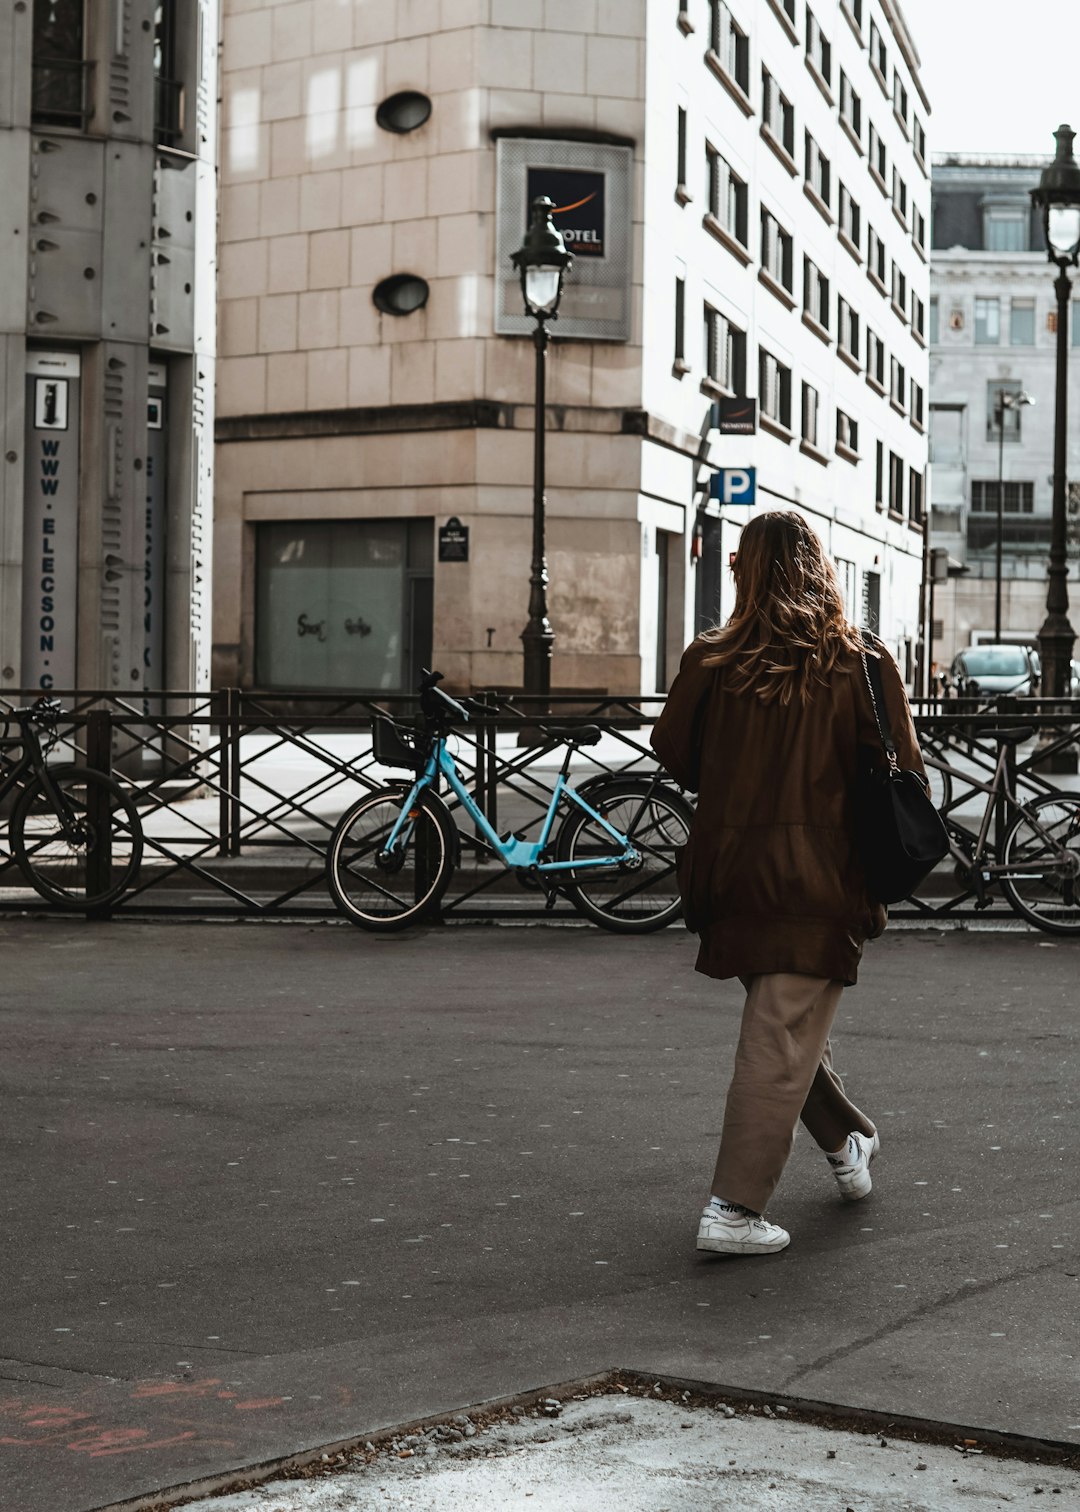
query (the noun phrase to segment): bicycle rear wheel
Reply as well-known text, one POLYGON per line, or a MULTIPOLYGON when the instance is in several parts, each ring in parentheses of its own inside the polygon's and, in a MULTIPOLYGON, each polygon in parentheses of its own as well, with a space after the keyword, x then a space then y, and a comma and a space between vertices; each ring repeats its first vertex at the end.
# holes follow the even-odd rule
MULTIPOLYGON (((686 845, 693 811, 688 803, 671 788, 646 780, 627 779, 589 790, 584 796, 614 829, 627 837, 641 860, 609 867, 586 867, 566 873, 565 890, 579 912, 607 930, 620 933, 646 933, 664 928, 681 915, 681 902, 675 873, 676 848, 686 845)), ((590 815, 574 807, 560 830, 555 853, 560 861, 574 862, 612 854, 615 844, 610 836, 590 815)))
POLYGON ((456 856, 456 830, 443 804, 427 791, 416 800, 391 852, 385 848, 409 793, 404 788, 388 788, 369 794, 345 813, 332 834, 327 854, 328 887, 338 909, 355 924, 374 933, 406 929, 430 915, 447 889, 456 856))
POLYGON ((136 878, 142 857, 142 828, 136 807, 126 792, 107 775, 87 767, 51 767, 48 778, 60 795, 62 813, 57 810, 40 776, 36 776, 23 790, 11 819, 10 840, 12 852, 32 886, 43 898, 62 907, 80 910, 105 906, 117 900, 136 878))
POLYGON ((1003 847, 1002 864, 1018 869, 1019 875, 1001 877, 1002 892, 1016 912, 1041 929, 1051 933, 1080 935, 1080 796, 1069 794, 1050 794, 1027 803, 1007 833, 1003 847))

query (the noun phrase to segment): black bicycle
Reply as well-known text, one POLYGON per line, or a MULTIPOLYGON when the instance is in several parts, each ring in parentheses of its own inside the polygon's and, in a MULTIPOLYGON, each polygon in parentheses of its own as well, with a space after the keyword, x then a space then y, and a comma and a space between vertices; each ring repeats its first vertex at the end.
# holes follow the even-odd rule
POLYGON ((11 814, 8 839, 11 855, 30 885, 47 901, 69 909, 86 910, 114 903, 138 876, 143 846, 141 820, 129 795, 109 775, 75 763, 48 765, 47 757, 60 740, 58 725, 64 707, 56 700, 42 699, 31 707, 0 714, 0 719, 14 724, 18 733, 4 736, 0 722, 0 747, 20 750, 9 770, 0 773, 0 803, 18 788, 11 814))

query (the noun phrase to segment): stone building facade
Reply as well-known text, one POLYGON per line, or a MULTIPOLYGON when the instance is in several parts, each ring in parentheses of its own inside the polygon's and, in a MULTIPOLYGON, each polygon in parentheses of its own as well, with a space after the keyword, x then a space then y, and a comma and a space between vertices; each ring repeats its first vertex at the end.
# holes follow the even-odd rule
MULTIPOLYGON (((1046 615, 1047 563, 1050 539, 1055 411, 1056 302, 1040 217, 1029 200, 1046 160, 1038 158, 988 158, 964 155, 936 158, 932 173, 931 345, 932 542, 967 570, 935 589, 935 660, 946 669, 958 649, 995 636, 998 465, 1003 479, 1002 639, 1034 645, 1046 615), (1035 402, 1007 412, 1003 435, 996 421, 1001 391, 1026 394, 1035 402)), ((1080 388, 1080 319, 1075 302, 1070 309, 1069 389, 1075 405, 1080 388)), ((1080 501, 1074 490, 1070 503, 1070 598, 1077 599, 1080 501)), ((1074 421, 1067 431, 1068 478, 1080 479, 1080 434, 1074 421)))
POLYGON ((405 690, 429 656, 458 687, 520 686, 531 538, 534 363, 507 254, 523 237, 529 188, 549 183, 569 233, 577 200, 590 200, 549 356, 547 493, 554 688, 640 693, 667 687, 687 638, 731 608, 728 559, 755 508, 798 507, 818 526, 838 563, 852 615, 876 622, 910 668, 919 627, 926 470, 928 113, 913 42, 892 0, 687 0, 684 9, 656 0, 407 0, 391 5, 226 1, 224 12, 220 347, 217 436, 215 678, 270 687, 405 690), (745 396, 758 400, 755 430, 720 434, 713 404, 745 396), (708 484, 716 469, 730 470, 715 501, 708 484))

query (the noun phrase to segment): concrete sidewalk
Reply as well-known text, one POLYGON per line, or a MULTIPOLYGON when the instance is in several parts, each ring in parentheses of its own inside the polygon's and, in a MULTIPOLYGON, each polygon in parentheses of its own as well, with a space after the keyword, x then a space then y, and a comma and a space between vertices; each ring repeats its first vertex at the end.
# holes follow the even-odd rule
POLYGON ((79 1512, 424 1416, 620 1366, 1080 1444, 1080 1378, 1077 1371, 1077 944, 1028 935, 897 934, 868 949, 863 982, 841 1003, 836 1058, 853 1094, 881 1124, 884 1144, 869 1202, 842 1207, 818 1154, 801 1140, 771 1212, 794 1233, 790 1250, 766 1261, 707 1260, 692 1250, 697 1211, 713 1162, 739 1002, 738 988, 696 977, 685 932, 628 940, 579 929, 439 929, 395 939, 324 925, 178 925, 9 920, 0 924, 5 989, 0 1019, 0 1078, 5 1110, 0 1506, 13 1512, 79 1512))

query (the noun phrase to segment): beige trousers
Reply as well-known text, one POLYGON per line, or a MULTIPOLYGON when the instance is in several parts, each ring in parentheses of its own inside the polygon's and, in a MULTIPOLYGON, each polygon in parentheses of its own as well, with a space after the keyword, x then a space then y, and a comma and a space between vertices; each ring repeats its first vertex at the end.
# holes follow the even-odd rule
POLYGON ((728 1092, 721 1141, 712 1188, 713 1194, 763 1214, 791 1152, 796 1124, 800 1119, 821 1148, 831 1153, 841 1147, 851 1131, 874 1134, 874 1126, 845 1095, 842 1083, 832 1066, 829 1033, 843 989, 843 982, 799 974, 773 973, 742 979, 747 993, 732 1079, 728 1092))

